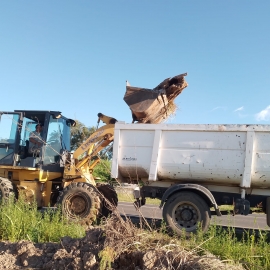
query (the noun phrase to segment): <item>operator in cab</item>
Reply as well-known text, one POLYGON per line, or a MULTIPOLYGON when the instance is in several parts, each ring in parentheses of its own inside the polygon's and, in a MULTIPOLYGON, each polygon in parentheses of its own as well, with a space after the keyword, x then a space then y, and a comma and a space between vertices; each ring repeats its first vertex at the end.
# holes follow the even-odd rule
POLYGON ((41 149, 43 145, 43 141, 41 135, 42 130, 42 126, 41 124, 37 124, 35 127, 35 131, 31 132, 29 136, 29 148, 28 152, 37 156, 39 156, 40 152, 41 149))

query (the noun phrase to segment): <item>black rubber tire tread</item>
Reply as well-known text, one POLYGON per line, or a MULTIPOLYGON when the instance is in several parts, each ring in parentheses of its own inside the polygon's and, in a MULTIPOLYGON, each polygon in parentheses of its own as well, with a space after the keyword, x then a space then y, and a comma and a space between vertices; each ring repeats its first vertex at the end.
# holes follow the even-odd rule
POLYGON ((270 197, 267 197, 266 200, 266 218, 267 224, 270 228, 270 197))
POLYGON ((4 203, 8 201, 8 200, 11 195, 15 195, 15 193, 13 184, 10 180, 6 178, 0 177, 0 190, 2 197, 2 199, 0 195, 0 203, 4 203))
POLYGON ((196 225, 191 228, 187 228, 181 227, 173 217, 173 210, 177 205, 186 204, 190 204, 193 209, 197 208, 196 209, 198 214, 199 214, 198 219, 198 223, 200 223, 201 228, 203 232, 206 232, 209 227, 210 223, 211 215, 210 208, 202 197, 193 192, 183 191, 184 192, 179 192, 169 197, 164 206, 163 211, 163 218, 169 227, 169 230, 180 235, 184 234, 188 236, 192 233, 196 233, 198 226, 196 225))
POLYGON ((106 217, 106 218, 112 213, 113 209, 117 207, 118 203, 118 196, 113 186, 108 184, 97 184, 97 188, 99 192, 103 195, 102 201, 101 216, 106 217))
POLYGON ((64 215, 69 219, 75 221, 79 221, 83 225, 90 225, 95 222, 97 218, 100 214, 101 208, 101 199, 98 190, 92 185, 87 183, 81 182, 74 182, 69 185, 61 191, 59 196, 57 199, 57 206, 60 206, 63 215, 64 215), (73 210, 69 208, 71 204, 70 201, 75 197, 81 197, 86 203, 86 208, 81 215, 77 215, 71 212, 73 210))

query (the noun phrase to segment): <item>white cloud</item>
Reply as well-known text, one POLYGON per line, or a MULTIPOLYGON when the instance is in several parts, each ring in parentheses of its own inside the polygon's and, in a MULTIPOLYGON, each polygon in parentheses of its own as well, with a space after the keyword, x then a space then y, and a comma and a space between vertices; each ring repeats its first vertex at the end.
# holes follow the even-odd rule
POLYGON ((244 109, 243 105, 242 107, 240 107, 233 111, 236 112, 243 111, 244 109))
POLYGON ((226 110, 226 107, 222 106, 218 106, 218 107, 213 108, 210 112, 221 109, 224 110, 226 110))
POLYGON ((270 105, 263 110, 255 115, 256 120, 259 121, 266 121, 270 120, 270 105))

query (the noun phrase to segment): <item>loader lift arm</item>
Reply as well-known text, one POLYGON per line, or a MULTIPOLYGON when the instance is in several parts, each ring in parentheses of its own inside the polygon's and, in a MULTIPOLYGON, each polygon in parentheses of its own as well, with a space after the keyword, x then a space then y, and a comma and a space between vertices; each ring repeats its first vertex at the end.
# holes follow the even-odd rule
POLYGON ((105 125, 99 128, 84 142, 80 146, 73 154, 73 158, 65 165, 64 175, 64 179, 69 182, 73 180, 78 179, 85 178, 88 183, 95 185, 94 180, 92 174, 94 167, 99 163, 100 159, 98 158, 90 164, 90 163, 98 154, 102 150, 112 142, 114 137, 114 126, 117 121, 115 118, 104 115, 101 113, 99 113, 97 123, 99 124, 101 120, 105 125))
POLYGON ((63 182, 63 190, 57 199, 57 203, 62 205, 62 211, 70 217, 75 219, 79 216, 88 222, 88 220, 92 221, 101 216, 106 217, 117 207, 118 201, 117 193, 111 185, 104 183, 96 183, 92 173, 95 166, 99 163, 100 159, 98 155, 101 151, 113 141, 114 135, 114 127, 117 120, 99 113, 98 116, 98 125, 100 121, 104 121, 105 125, 99 128, 85 140, 73 154, 69 153, 64 167, 63 182))

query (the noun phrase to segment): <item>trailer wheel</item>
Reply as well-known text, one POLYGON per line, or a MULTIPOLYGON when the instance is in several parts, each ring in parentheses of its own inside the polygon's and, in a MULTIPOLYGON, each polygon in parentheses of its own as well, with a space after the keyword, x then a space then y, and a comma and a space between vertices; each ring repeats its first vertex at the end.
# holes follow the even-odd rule
POLYGON ((203 232, 206 232, 210 224, 210 216, 211 216, 209 207, 203 199, 198 195, 192 192, 179 192, 169 197, 163 209, 163 217, 165 221, 171 230, 176 233, 180 235, 184 234, 188 236, 192 233, 196 232, 199 226, 201 226, 203 232))
POLYGON ((7 202, 10 196, 13 195, 16 197, 16 190, 13 185, 11 181, 10 180, 6 178, 0 177, 0 202, 2 203, 7 202))
POLYGON ((117 206, 118 204, 118 198, 117 194, 115 190, 112 185, 106 184, 99 184, 101 185, 97 185, 97 188, 103 197, 102 200, 101 215, 104 217, 108 217, 117 206))
POLYGON ((96 220, 101 208, 101 203, 100 196, 97 191, 95 187, 87 183, 77 182, 72 183, 61 191, 59 196, 57 200, 57 205, 61 205, 62 214, 66 216, 69 219, 74 221, 78 220, 82 225, 90 225, 96 220))
POLYGON ((266 218, 267 224, 270 228, 270 197, 267 197, 266 202, 266 218))

